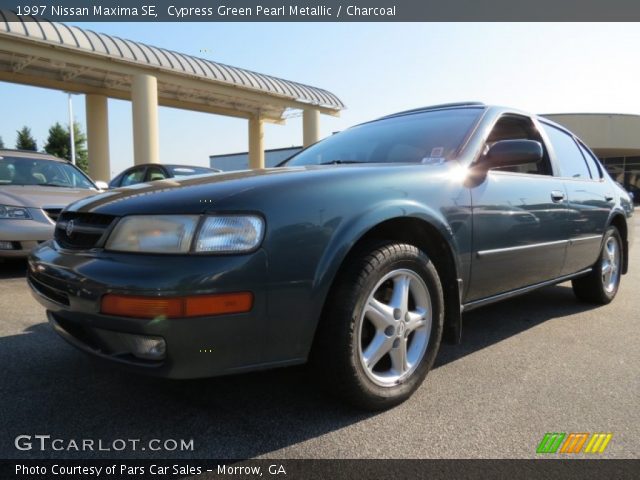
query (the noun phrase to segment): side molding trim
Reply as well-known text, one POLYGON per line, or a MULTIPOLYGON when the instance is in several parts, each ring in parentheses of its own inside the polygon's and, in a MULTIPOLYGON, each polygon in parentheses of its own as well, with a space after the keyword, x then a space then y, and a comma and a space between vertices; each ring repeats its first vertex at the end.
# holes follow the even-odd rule
POLYGON ((485 257, 497 254, 501 254, 536 248, 543 248, 556 245, 565 245, 569 243, 569 240, 559 240, 557 241, 547 242, 532 244, 517 246, 495 249, 478 251, 475 255, 479 258, 485 257))

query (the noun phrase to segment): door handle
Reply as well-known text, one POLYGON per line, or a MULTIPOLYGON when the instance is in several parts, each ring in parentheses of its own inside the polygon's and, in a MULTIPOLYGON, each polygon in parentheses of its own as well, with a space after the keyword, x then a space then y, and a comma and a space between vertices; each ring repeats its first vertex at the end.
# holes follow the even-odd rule
POLYGON ((610 201, 614 200, 614 196, 610 193, 606 193, 604 197, 606 202, 610 202, 610 201))
POLYGON ((551 198, 554 203, 558 203, 564 201, 566 197, 564 192, 563 192, 555 190, 551 192, 551 198))

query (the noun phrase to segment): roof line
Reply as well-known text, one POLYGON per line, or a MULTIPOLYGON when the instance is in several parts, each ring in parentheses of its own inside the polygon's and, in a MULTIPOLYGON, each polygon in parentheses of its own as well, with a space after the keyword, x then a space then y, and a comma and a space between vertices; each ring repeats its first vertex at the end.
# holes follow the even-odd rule
POLYGON ((411 109, 394 113, 378 118, 378 120, 390 118, 398 116, 431 111, 434 110, 438 110, 458 108, 473 107, 485 107, 486 105, 481 102, 467 101, 469 102, 456 102, 439 104, 428 106, 411 109))
POLYGON ((639 117, 640 119, 640 114, 622 113, 604 112, 598 113, 600 112, 572 112, 570 113, 546 113, 538 114, 538 116, 546 117, 551 116, 561 116, 559 115, 566 116, 624 116, 639 117))
MULTIPOLYGON (((233 153, 219 154, 209 155, 210 159, 225 157, 237 156, 248 155, 247 151, 242 152, 237 152, 233 153)), ((264 153, 276 152, 288 150, 299 149, 303 149, 303 146, 293 146, 289 147, 283 147, 270 149, 266 149, 264 153)))

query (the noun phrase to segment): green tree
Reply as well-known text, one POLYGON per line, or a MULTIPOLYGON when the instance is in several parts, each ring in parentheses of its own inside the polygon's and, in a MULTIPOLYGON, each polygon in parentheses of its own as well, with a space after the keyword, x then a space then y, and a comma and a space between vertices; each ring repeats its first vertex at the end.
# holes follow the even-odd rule
MULTIPOLYGON (((70 138, 69 129, 64 127, 57 121, 49 130, 49 134, 44 149, 48 153, 64 159, 71 160, 70 138)), ((88 161, 86 145, 86 136, 82 131, 80 125, 74 121, 74 139, 76 159, 76 165, 86 173, 88 170, 88 161)))
POLYGON ((5 148, 4 143, 2 139, 2 137, 0 137, 0 149, 3 148, 5 148))
POLYGON ((88 162, 87 139, 86 134, 82 130, 80 126, 81 125, 74 121, 74 139, 76 158, 76 165, 84 172, 88 174, 88 162))
POLYGON ((31 133, 31 129, 25 125, 22 129, 17 131, 16 149, 37 151, 37 144, 31 133))
POLYGON ((47 140, 44 149, 47 153, 61 158, 70 159, 70 140, 68 130, 63 127, 58 121, 52 126, 50 127, 47 140))

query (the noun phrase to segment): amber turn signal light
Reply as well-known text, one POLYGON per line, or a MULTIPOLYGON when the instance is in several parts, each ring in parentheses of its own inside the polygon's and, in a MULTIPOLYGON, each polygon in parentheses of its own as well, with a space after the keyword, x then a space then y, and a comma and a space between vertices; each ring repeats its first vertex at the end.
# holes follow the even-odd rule
POLYGON ((179 297, 158 297, 136 296, 109 294, 103 296, 101 303, 101 313, 110 315, 136 318, 151 319, 162 316, 168 318, 180 318, 239 313, 251 311, 253 304, 253 294, 249 292, 241 292, 233 293, 179 297))

